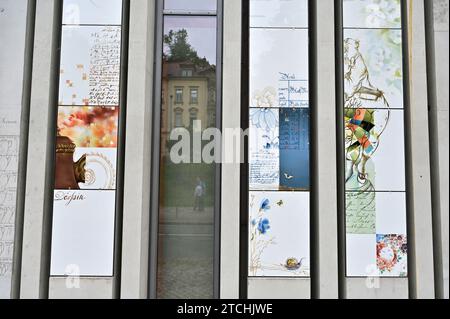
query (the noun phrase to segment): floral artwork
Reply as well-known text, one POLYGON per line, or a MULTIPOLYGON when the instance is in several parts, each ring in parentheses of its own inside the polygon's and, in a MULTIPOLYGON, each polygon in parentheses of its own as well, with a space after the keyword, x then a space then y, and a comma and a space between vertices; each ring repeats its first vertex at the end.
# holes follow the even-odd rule
POLYGON ((309 276, 309 193, 305 192, 250 192, 249 255, 249 276, 266 276, 299 277, 309 276))
POLYGON ((403 108, 403 76, 402 53, 402 33, 400 30, 378 29, 374 30, 358 29, 344 29, 344 69, 346 104, 350 104, 354 105, 363 100, 367 108, 403 108))
POLYGON ((407 272, 407 241, 405 235, 399 235, 393 234, 385 235, 377 234, 377 246, 376 250, 377 254, 377 268, 381 276, 398 276, 402 277, 406 276, 407 272))
POLYGON ((375 268, 378 276, 407 276, 406 257, 406 235, 376 235, 380 234, 406 234, 405 173, 403 94, 403 58, 401 19, 401 5, 399 0, 343 0, 344 34, 343 50, 344 62, 344 115, 346 218, 346 232, 347 276, 361 276, 374 275, 370 269, 375 268))
POLYGON ((272 0, 250 0, 249 72, 249 147, 248 151, 249 163, 249 244, 248 275, 252 277, 306 277, 310 276, 309 265, 309 252, 310 210, 309 206, 310 186, 310 126, 308 1, 304 0, 284 1, 272 0))
POLYGON ((249 185, 250 189, 278 189, 279 183, 279 114, 276 109, 264 108, 254 108, 250 110, 250 138, 249 155, 250 159, 249 170, 250 175, 249 180, 249 185))
POLYGON ((363 28, 401 28, 401 11, 400 0, 343 0, 344 12, 344 27, 350 27, 354 28, 358 27, 363 28))
POLYGON ((68 137, 75 143, 77 147, 106 148, 117 148, 118 120, 119 108, 115 107, 59 107, 58 116, 58 131, 60 135, 68 137))
POLYGON ((256 28, 250 28, 250 92, 251 96, 250 101, 250 107, 309 107, 309 82, 308 63, 309 59, 308 42, 308 29, 256 28))

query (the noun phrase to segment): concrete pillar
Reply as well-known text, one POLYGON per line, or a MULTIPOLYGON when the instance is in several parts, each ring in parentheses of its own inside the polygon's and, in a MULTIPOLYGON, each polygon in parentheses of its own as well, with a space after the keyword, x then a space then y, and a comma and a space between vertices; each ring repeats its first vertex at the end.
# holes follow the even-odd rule
POLYGON ((149 231, 151 176, 151 164, 152 118, 153 74, 155 18, 155 1, 135 0, 131 2, 130 12, 128 76, 126 141, 124 179, 123 227, 122 238, 121 296, 121 298, 146 298, 148 291, 149 231))
POLYGON ((429 77, 432 88, 430 106, 430 116, 432 117, 430 123, 430 129, 434 133, 431 138, 430 145, 433 149, 432 157, 433 183, 433 200, 435 235, 435 243, 436 263, 436 297, 449 299, 449 199, 448 195, 449 191, 449 151, 448 147, 449 143, 448 127, 449 117, 449 71, 448 67, 449 63, 449 0, 434 0, 429 9, 429 17, 433 18, 428 24, 427 32, 433 32, 433 34, 426 34, 434 41, 428 44, 431 48, 428 65, 431 70, 429 77))
MULTIPOLYGON (((222 168, 221 212, 221 245, 220 290, 220 297, 230 299, 235 298, 239 298, 239 255, 240 221, 240 163, 223 163, 222 168)), ((241 124, 241 48, 241 24, 242 16, 241 12, 242 0, 224 0, 223 21, 224 21, 223 38, 223 92, 222 107, 223 111, 222 120, 222 126, 224 130, 227 128, 239 128, 241 124)), ((233 152, 233 150, 224 150, 227 152, 233 152)))
POLYGON ((425 28, 425 15, 424 0, 407 0, 406 12, 408 41, 408 65, 409 71, 408 96, 409 106, 406 102, 406 126, 408 134, 407 139, 407 164, 408 170, 407 179, 409 204, 408 208, 409 274, 410 298, 435 298, 434 280, 433 249, 431 190, 430 154, 428 124, 427 72, 425 28))
POLYGON ((35 34, 32 73, 32 80, 30 110, 28 148, 24 213, 22 259, 20 296, 27 299, 46 298, 48 293, 51 218, 52 198, 51 192, 53 165, 55 120, 57 101, 57 88, 55 79, 58 71, 58 53, 57 48, 59 41, 60 15, 60 1, 52 0, 38 0, 36 7, 35 34))
POLYGON ((315 76, 314 109, 314 122, 312 135, 314 140, 313 146, 314 152, 312 157, 313 161, 315 183, 312 194, 313 200, 313 232, 314 237, 312 253, 315 257, 311 265, 316 267, 312 270, 313 292, 313 298, 337 299, 339 295, 338 278, 338 221, 337 190, 337 166, 332 164, 337 162, 336 130, 330 129, 336 126, 336 122, 342 119, 336 119, 335 68, 336 63, 335 50, 335 32, 334 5, 335 1, 331 0, 315 1, 315 17, 313 17, 315 32, 315 76))

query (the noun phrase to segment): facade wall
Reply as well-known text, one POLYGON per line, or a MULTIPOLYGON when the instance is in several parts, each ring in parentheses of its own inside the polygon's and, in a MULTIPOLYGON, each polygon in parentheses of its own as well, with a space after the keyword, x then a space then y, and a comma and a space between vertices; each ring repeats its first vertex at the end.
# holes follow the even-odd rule
MULTIPOLYGON (((191 108, 198 107, 197 118, 208 127, 215 121, 208 116, 211 105, 207 105, 210 82, 204 74, 193 80, 167 76, 155 60, 158 35, 155 26, 161 22, 154 1, 138 0, 126 1, 128 24, 124 24, 128 37, 126 52, 126 85, 121 87, 126 107, 125 137, 123 155, 123 186, 118 190, 123 196, 115 252, 115 273, 109 277, 50 277, 50 265, 52 198, 48 186, 53 175, 54 124, 57 102, 58 51, 61 23, 61 5, 57 0, 19 1, 0 0, 0 7, 0 199, 0 298, 143 298, 154 297, 148 292, 155 265, 152 241, 158 220, 150 213, 153 204, 152 186, 155 182, 152 161, 159 148, 154 142, 156 134, 167 134, 174 125, 177 106, 182 110, 182 126, 189 127, 191 108), (163 99, 175 99, 176 87, 184 87, 183 104, 169 103, 169 109, 156 110, 155 92, 161 90, 163 99), (26 73, 26 47, 33 47, 32 72, 26 73), (154 127, 154 118, 162 115, 166 111, 173 115, 172 120, 162 120, 161 129, 154 127), (198 106, 190 105, 190 87, 198 88, 198 106), (34 37, 26 37, 26 28, 32 25, 34 37), (155 78, 162 74, 161 87, 155 86, 155 78), (16 188, 24 188, 24 196, 17 196, 16 188)), ((340 58, 335 46, 340 36, 337 30, 339 8, 333 0, 316 1, 310 11, 313 54, 310 61, 313 77, 312 94, 314 98, 311 153, 313 186, 311 190, 311 278, 247 278, 243 273, 241 247, 247 244, 247 234, 243 230, 241 215, 248 212, 241 206, 243 177, 240 163, 221 164, 220 217, 220 271, 218 277, 221 298, 403 298, 448 298, 449 255, 448 156, 448 64, 449 0, 434 0, 431 7, 423 0, 405 0, 406 28, 408 35, 408 100, 406 121, 408 202, 409 274, 407 278, 346 278, 342 261, 346 256, 342 244, 343 236, 340 186, 338 145, 336 101, 339 80, 336 66, 340 58)), ((224 0, 222 9, 222 94, 216 96, 221 99, 223 113, 221 122, 224 129, 241 127, 245 115, 242 111, 246 65, 242 64, 247 54, 242 29, 246 27, 242 0, 224 0)))
POLYGON ((7 298, 11 297, 13 258, 15 231, 16 207, 19 160, 22 109, 24 78, 26 32, 27 26, 27 1, 18 1, 1 0, 0 5, 0 37, 1 41, 0 60, 0 85, 1 89, 0 106, 0 298, 7 298))

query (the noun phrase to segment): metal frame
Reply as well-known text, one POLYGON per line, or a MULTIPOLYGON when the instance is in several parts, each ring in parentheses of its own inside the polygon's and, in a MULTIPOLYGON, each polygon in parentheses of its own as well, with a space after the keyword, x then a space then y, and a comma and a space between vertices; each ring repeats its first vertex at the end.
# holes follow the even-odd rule
MULTIPOLYGON (((164 10, 164 0, 156 0, 155 37, 156 44, 154 53, 155 59, 154 88, 153 105, 152 158, 151 178, 152 184, 151 188, 150 221, 149 268, 148 295, 150 299, 157 299, 158 244, 159 228, 159 207, 160 173, 161 131, 161 115, 162 63, 164 20, 164 15, 175 16, 216 16, 217 29, 216 46, 216 127, 222 130, 222 56, 223 52, 222 47, 223 31, 223 0, 217 0, 217 12, 197 11, 188 11, 184 12, 171 10, 164 10)), ((214 210, 214 237, 213 298, 217 299, 220 298, 220 253, 221 191, 221 164, 216 162, 215 173, 215 187, 214 191, 215 195, 214 210)))
POLYGON ((122 253, 123 208, 125 159, 126 124, 127 97, 128 63, 128 40, 129 28, 130 6, 130 0, 122 0, 121 38, 120 67, 119 94, 119 114, 118 137, 116 176, 116 204, 115 225, 113 263, 113 298, 120 299, 121 279, 122 253))
MULTIPOLYGON (((338 230, 338 269, 339 291, 339 298, 344 299, 346 295, 346 263, 345 261, 346 257, 345 248, 346 250, 345 221, 345 170, 341 169, 345 167, 344 136, 344 121, 338 120, 336 124, 336 135, 337 141, 336 146, 337 160, 336 164, 337 178, 337 184, 338 230)), ((343 119, 344 115, 344 81, 344 64, 339 61, 343 61, 343 43, 344 39, 343 18, 343 4, 342 0, 335 0, 335 54, 336 60, 340 63, 335 63, 336 103, 336 119, 343 119)))
MULTIPOLYGON (((244 140, 244 160, 240 167, 240 237, 240 241, 239 281, 239 299, 248 299, 248 224, 249 219, 248 208, 248 177, 249 173, 248 162, 248 154, 249 140, 247 136, 244 140)), ((241 129, 245 130, 249 128, 249 109, 248 105, 249 97, 249 49, 250 21, 249 17, 250 11, 249 1, 242 1, 242 21, 241 68, 241 129)))

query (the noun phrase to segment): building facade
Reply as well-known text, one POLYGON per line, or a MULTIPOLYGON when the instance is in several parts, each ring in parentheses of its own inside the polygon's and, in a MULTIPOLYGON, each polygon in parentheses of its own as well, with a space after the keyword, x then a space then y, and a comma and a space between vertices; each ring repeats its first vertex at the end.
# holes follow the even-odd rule
POLYGON ((149 0, 0 0, 0 298, 101 298, 171 298, 194 299, 210 298, 367 299, 449 299, 448 113, 449 53, 449 0, 149 0))

